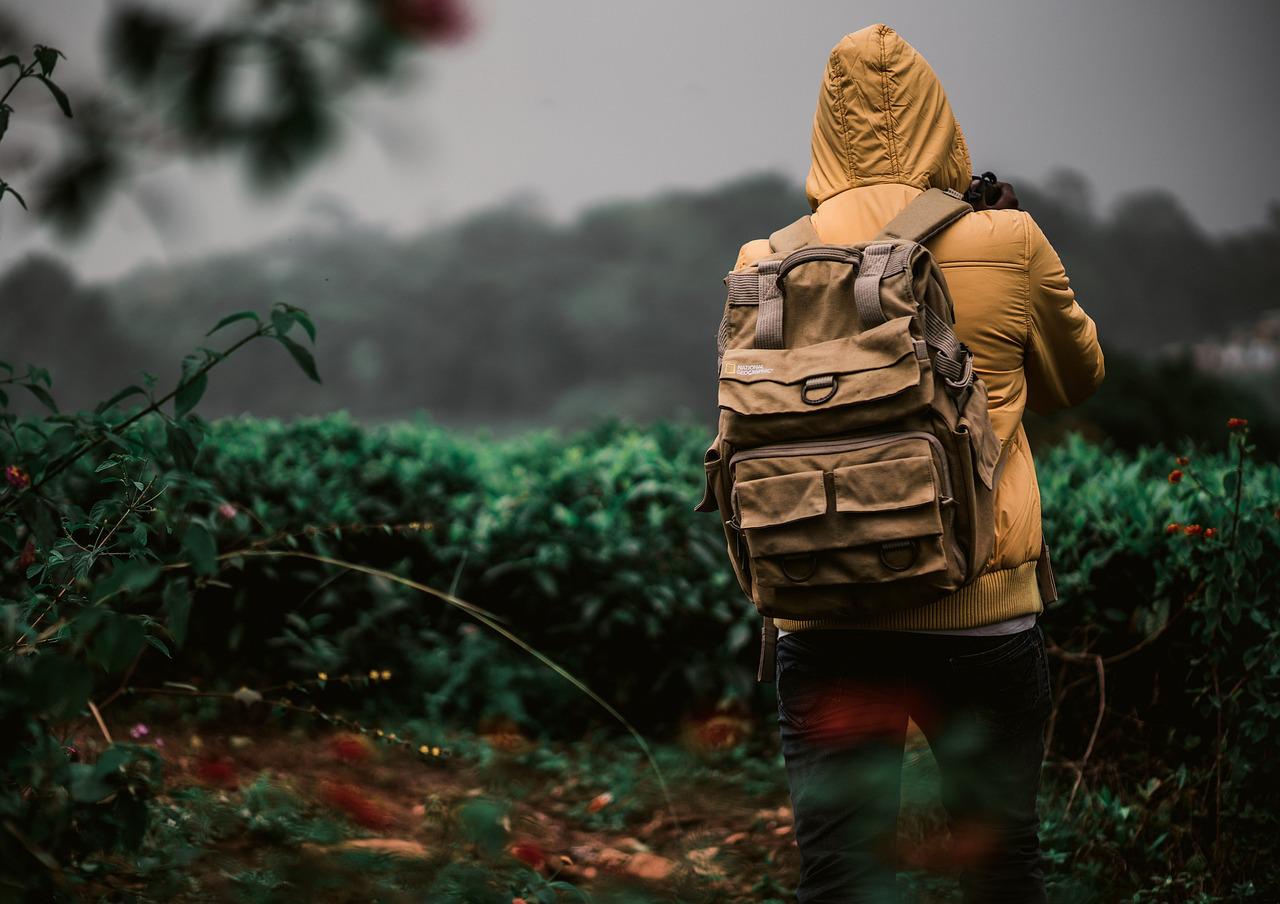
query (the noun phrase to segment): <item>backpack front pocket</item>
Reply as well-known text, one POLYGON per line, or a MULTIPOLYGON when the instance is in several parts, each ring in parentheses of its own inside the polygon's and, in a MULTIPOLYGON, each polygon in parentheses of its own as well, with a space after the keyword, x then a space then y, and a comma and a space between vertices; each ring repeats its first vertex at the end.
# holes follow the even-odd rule
POLYGON ((934 385, 926 344, 911 334, 912 317, 901 317, 859 334, 803 347, 782 349, 737 348, 726 351, 720 369, 718 403, 723 412, 722 431, 727 441, 739 446, 755 445, 780 436, 806 437, 837 434, 905 416, 923 408, 932 400, 934 385))
POLYGON ((952 569, 943 539, 953 514, 947 460, 936 437, 923 432, 908 432, 817 443, 797 443, 738 452, 732 460, 734 514, 748 547, 752 579, 759 587, 816 587, 857 584, 880 584, 935 574, 945 584, 952 569))

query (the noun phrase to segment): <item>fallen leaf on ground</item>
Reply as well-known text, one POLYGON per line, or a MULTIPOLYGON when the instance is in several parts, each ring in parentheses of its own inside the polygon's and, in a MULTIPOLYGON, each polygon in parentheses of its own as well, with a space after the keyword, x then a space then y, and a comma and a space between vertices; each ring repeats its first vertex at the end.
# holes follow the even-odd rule
POLYGON ((659 855, 642 851, 632 856, 628 861, 625 868, 627 873, 638 878, 655 881, 666 880, 676 868, 675 862, 659 855))

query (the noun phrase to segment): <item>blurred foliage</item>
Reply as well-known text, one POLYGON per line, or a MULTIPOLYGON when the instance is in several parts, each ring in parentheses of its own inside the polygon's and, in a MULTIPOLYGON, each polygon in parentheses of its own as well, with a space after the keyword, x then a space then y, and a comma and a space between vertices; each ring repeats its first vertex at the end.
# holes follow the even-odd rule
MULTIPOLYGON (((469 14, 460 0, 237 0, 193 16, 155 3, 131 1, 110 4, 105 12, 103 41, 107 57, 103 72, 91 82, 80 73, 76 116, 57 155, 39 154, 39 210, 69 233, 87 228, 110 194, 160 159, 222 155, 240 161, 256 188, 274 188, 300 173, 334 142, 344 124, 339 101, 368 83, 386 84, 402 73, 409 54, 423 45, 459 39, 469 28, 469 14)), ((0 17, 0 40, 17 40, 23 33, 23 15, 16 8, 0 17)), ((56 101, 69 117, 70 105, 55 84, 50 86, 56 101)), ((42 63, 46 71, 35 77, 46 81, 53 66, 42 63)), ((0 100, 0 133, 6 115, 0 100)))
MULTIPOLYGON (((525 208, 494 209, 443 229, 403 238, 347 223, 248 251, 172 266, 147 268, 109 285, 80 286, 64 265, 48 257, 29 257, 0 278, 8 313, 0 328, 0 348, 18 349, 55 370, 66 398, 92 404, 102 380, 125 380, 136 366, 161 374, 183 350, 178 340, 251 298, 305 305, 326 335, 326 383, 323 391, 301 389, 288 379, 287 363, 252 350, 210 390, 208 412, 290 416, 346 409, 367 418, 397 417, 420 409, 451 425, 583 426, 607 416, 643 421, 714 414, 713 339, 724 296, 720 281, 744 239, 769 233, 805 207, 799 188, 777 177, 754 177, 709 190, 599 206, 564 224, 525 208)), ((1156 220, 1133 217, 1125 206, 1105 218, 1089 211, 1085 186, 1060 180, 1041 189, 1018 187, 1062 253, 1082 302, 1099 323, 1110 376, 1098 396, 1082 409, 1029 423, 1034 439, 1053 440, 1072 430, 1128 448, 1208 439, 1205 427, 1244 409, 1254 412, 1256 441, 1266 453, 1280 452, 1280 375, 1263 373, 1233 382, 1197 372, 1188 360, 1165 356, 1164 343, 1198 341, 1279 306, 1274 286, 1280 251, 1280 219, 1235 237, 1201 236, 1185 213, 1156 220), (1195 247, 1201 267, 1168 267, 1168 248, 1195 247)))
MULTIPOLYGON (((689 512, 699 490, 703 430, 661 423, 645 428, 613 424, 566 438, 543 432, 506 440, 466 436, 421 422, 365 427, 339 415, 290 423, 236 419, 210 423, 189 474, 177 467, 162 423, 143 421, 131 433, 167 490, 163 509, 141 518, 156 529, 156 562, 179 554, 188 567, 112 580, 123 562, 73 585, 89 598, 114 594, 70 624, 98 617, 109 640, 85 645, 93 669, 50 702, 49 724, 68 727, 91 694, 109 693, 149 637, 172 652, 185 626, 185 645, 173 661, 153 650, 138 660, 132 684, 180 681, 210 691, 298 682, 375 667, 395 674, 376 699, 335 689, 331 705, 381 719, 425 714, 421 736, 439 736, 449 724, 508 723, 529 734, 572 735, 602 718, 591 703, 543 667, 440 601, 383 578, 289 554, 328 555, 448 590, 502 618, 506 626, 565 665, 647 730, 669 735, 686 712, 769 704, 752 680, 756 620, 727 573, 718 525, 689 512)), ((1099 888, 1175 888, 1178 900, 1219 893, 1246 879, 1267 887, 1276 827, 1265 793, 1280 777, 1264 752, 1277 741, 1280 615, 1275 587, 1280 558, 1280 467, 1255 463, 1246 432, 1236 429, 1227 453, 1188 448, 1127 454, 1071 438, 1038 458, 1047 532, 1053 544, 1064 601, 1044 616, 1061 672, 1050 768, 1066 770, 1051 782, 1046 836, 1082 901, 1099 888), (1097 656, 1106 675, 1098 737, 1090 739, 1100 705, 1097 656)), ((10 547, 32 565, 7 573, 7 645, 40 635, 33 609, 16 602, 30 582, 54 572, 60 547, 18 528, 10 547)), ((65 471, 47 491, 54 499, 91 497, 101 477, 87 461, 65 471)), ((12 657, 31 696, 58 645, 46 636, 36 656, 12 657)), ((9 440, 0 452, 33 468, 9 440)), ((32 754, 20 731, 8 734, 26 757, 32 754)), ((55 733, 44 756, 60 753, 55 733)), ((67 654, 81 649, 71 630, 67 654)))
MULTIPOLYGON (((60 411, 47 372, 35 367, 22 372, 0 361, 0 446, 4 452, 4 486, 0 501, 0 545, 8 557, 0 583, 0 887, 21 887, 32 901, 57 890, 65 892, 97 869, 95 857, 139 849, 149 825, 149 802, 160 782, 160 760, 154 750, 112 743, 93 763, 83 762, 72 738, 90 716, 108 734, 92 699, 104 684, 127 682, 148 648, 167 657, 186 640, 192 594, 190 574, 206 579, 218 571, 209 507, 218 498, 212 483, 190 471, 208 426, 192 412, 206 388, 209 372, 243 346, 260 338, 274 340, 310 375, 316 376, 310 353, 289 333, 315 335, 303 311, 278 306, 266 322, 249 311, 228 316, 210 332, 245 322, 253 327, 221 350, 202 348, 184 361, 182 378, 170 392, 158 391, 154 378, 123 388, 91 410, 71 413, 60 411), (49 410, 45 417, 20 419, 9 410, 10 392, 22 390, 49 410)), ((102 704, 121 695, 117 689, 102 704)))

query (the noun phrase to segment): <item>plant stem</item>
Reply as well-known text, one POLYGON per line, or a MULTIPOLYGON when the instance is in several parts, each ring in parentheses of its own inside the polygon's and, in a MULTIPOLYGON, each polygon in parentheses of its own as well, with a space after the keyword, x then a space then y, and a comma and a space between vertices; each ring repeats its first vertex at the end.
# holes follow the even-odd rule
MULTIPOLYGON (((256 330, 237 341, 178 383, 169 393, 154 401, 150 405, 111 428, 111 432, 120 432, 126 430, 143 418, 158 411, 162 406, 172 400, 183 387, 206 374, 215 366, 223 361, 248 342, 266 335, 270 327, 261 324, 256 330)), ((106 437, 98 435, 63 457, 20 493, 8 497, 0 507, 0 514, 7 512, 16 500, 37 489, 59 475, 86 454, 103 443, 106 437)))
POLYGON ((1229 543, 1229 547, 1234 550, 1238 536, 1239 530, 1240 509, 1242 500, 1242 493, 1244 480, 1245 448, 1247 440, 1247 434, 1237 434, 1236 440, 1238 451, 1236 471, 1236 482, 1234 508, 1229 543))
POLYGON ((20 74, 9 87, 3 96, 0 96, 0 104, 6 102, 18 85, 27 78, 34 72, 37 63, 34 61, 23 69, 20 74))

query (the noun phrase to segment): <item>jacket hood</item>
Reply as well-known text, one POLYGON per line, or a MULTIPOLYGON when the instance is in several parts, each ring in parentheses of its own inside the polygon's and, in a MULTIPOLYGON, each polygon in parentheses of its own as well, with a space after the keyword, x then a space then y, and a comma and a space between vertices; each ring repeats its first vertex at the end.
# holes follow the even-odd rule
POLYGON ((813 122, 811 167, 806 182, 806 192, 813 208, 832 196, 851 188, 883 183, 907 184, 924 190, 934 186, 964 192, 968 188, 972 169, 965 141, 940 82, 925 58, 888 26, 877 24, 845 36, 830 52, 813 122))

